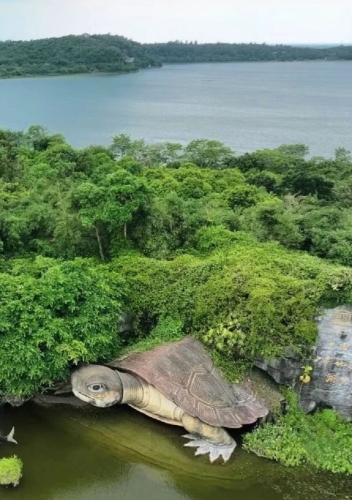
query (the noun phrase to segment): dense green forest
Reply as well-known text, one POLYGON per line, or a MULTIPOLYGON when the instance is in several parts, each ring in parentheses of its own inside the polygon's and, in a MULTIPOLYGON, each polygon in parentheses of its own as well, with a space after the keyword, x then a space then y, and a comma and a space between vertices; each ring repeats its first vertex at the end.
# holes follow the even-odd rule
POLYGON ((93 146, 80 150, 72 148, 61 135, 49 135, 42 127, 33 126, 26 133, 1 130, 0 135, 0 211, 1 285, 0 344, 3 355, 0 382, 0 392, 29 394, 62 375, 70 362, 104 358, 133 343, 145 339, 152 342, 154 329, 160 334, 160 324, 168 324, 167 335, 196 334, 224 359, 238 358, 237 368, 245 365, 257 354, 279 354, 282 347, 309 344, 315 340, 314 310, 322 303, 350 300, 352 281, 352 161, 348 151, 338 148, 334 158, 306 158, 309 149, 303 145, 284 145, 274 150, 263 150, 240 156, 218 141, 195 140, 185 146, 175 143, 145 144, 144 140, 133 140, 127 135, 116 136, 109 147, 93 146), (134 336, 116 338, 116 322, 122 309, 134 317, 134 336), (32 348, 21 340, 26 337, 32 348), (33 379, 27 376, 33 368, 33 379))
POLYGON ((149 53, 156 57, 163 63, 183 63, 206 62, 245 61, 291 61, 314 60, 352 60, 352 47, 348 46, 325 48, 302 47, 282 45, 272 45, 251 43, 247 44, 213 43, 202 44, 195 42, 190 42, 172 41, 174 42, 149 44, 145 45, 149 53))
MULTIPOLYGON (((24 132, 0 130, 0 338, 0 397, 33 395, 68 375, 70 367, 78 363, 109 360, 124 352, 147 349, 161 342, 192 334, 203 341, 228 378, 238 380, 256 357, 280 355, 287 346, 304 355, 316 339, 316 325, 313 319, 320 306, 352 302, 352 160, 349 152, 340 147, 333 158, 308 157, 308 148, 302 144, 284 145, 276 149, 238 155, 222 143, 212 140, 195 140, 185 146, 175 143, 147 144, 123 134, 115 137, 109 147, 93 146, 80 150, 72 148, 60 134, 51 135, 39 125, 24 132), (132 317, 132 329, 127 332, 117 329, 122 312, 132 317)), ((249 448, 288 464, 316 462, 316 450, 324 447, 333 430, 339 438, 335 446, 344 453, 326 455, 319 467, 352 473, 348 460, 350 439, 346 425, 327 415, 323 426, 322 419, 305 421, 299 410, 293 408, 293 413, 275 427, 264 427, 246 441, 249 448), (307 438, 320 432, 322 441, 308 455, 304 448, 307 438), (292 434, 293 424, 298 433, 292 434)))
POLYGON ((139 68, 160 65, 156 60, 141 44, 120 36, 100 35, 83 35, 27 41, 10 41, 0 42, 0 77, 17 77, 21 76, 71 74, 102 72, 125 72, 134 71, 139 68))
POLYGON ((25 41, 8 41, 0 42, 0 78, 42 75, 60 75, 101 72, 125 72, 134 71, 140 68, 158 66, 162 63, 208 62, 223 61, 283 61, 306 60, 352 60, 352 47, 346 46, 327 48, 295 47, 281 45, 273 46, 262 44, 228 44, 224 43, 210 44, 185 43, 177 41, 165 43, 147 44, 141 44, 120 36, 104 35, 85 35, 25 41))

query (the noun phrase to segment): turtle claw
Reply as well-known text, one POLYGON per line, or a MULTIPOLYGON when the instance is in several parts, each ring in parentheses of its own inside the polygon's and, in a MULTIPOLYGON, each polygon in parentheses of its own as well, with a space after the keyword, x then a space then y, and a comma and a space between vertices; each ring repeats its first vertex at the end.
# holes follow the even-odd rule
POLYGON ((217 445, 203 439, 197 436, 193 435, 183 435, 184 438, 190 439, 190 442, 183 445, 186 447, 197 448, 195 456, 201 455, 209 453, 209 459, 211 463, 215 462, 219 457, 222 457, 225 463, 228 461, 236 447, 236 441, 229 445, 217 445))
POLYGON ((181 436, 186 439, 192 440, 196 440, 200 439, 200 436, 197 436, 193 434, 188 434, 181 436))

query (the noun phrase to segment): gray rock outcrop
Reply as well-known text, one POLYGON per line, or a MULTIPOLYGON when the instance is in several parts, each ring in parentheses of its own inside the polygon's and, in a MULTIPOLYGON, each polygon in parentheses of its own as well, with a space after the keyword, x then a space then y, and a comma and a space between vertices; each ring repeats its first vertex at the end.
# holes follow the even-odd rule
POLYGON ((256 360, 256 366, 270 374, 277 383, 293 387, 299 395, 300 405, 304 411, 309 412, 318 407, 331 407, 340 415, 352 420, 352 307, 344 305, 333 309, 325 309, 317 319, 318 327, 318 341, 311 354, 311 360, 303 361, 288 350, 286 357, 271 360, 261 359, 256 360), (309 383, 304 384, 299 380, 303 370, 302 365, 312 365, 311 379, 309 383))

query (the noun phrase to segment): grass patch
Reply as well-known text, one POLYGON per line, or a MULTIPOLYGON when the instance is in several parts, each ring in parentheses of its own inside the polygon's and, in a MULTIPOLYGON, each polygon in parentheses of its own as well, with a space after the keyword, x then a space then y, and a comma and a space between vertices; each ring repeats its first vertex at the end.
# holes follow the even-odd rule
POLYGON ((352 425, 337 415, 333 410, 327 409, 320 411, 313 415, 306 415, 298 408, 296 396, 291 393, 287 396, 290 407, 288 414, 282 416, 273 424, 266 423, 252 433, 247 434, 244 438, 244 449, 251 451, 260 456, 275 460, 287 466, 296 466, 304 464, 308 464, 320 469, 336 473, 342 473, 352 475, 352 425))

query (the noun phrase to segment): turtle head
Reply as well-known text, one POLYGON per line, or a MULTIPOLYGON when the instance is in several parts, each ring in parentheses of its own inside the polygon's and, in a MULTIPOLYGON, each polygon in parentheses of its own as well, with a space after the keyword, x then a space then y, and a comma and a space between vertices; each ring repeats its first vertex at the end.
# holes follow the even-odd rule
POLYGON ((121 402, 123 394, 123 386, 118 372, 108 367, 96 365, 86 365, 74 371, 71 376, 72 390, 76 397, 95 406, 105 408, 121 402))

